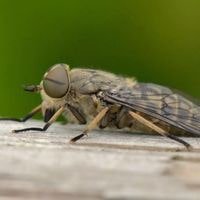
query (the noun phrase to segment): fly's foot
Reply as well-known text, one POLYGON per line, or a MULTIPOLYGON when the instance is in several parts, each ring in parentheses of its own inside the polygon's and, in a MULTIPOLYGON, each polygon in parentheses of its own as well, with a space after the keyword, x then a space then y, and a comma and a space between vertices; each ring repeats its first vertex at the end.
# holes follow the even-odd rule
POLYGON ((71 139, 70 138, 70 143, 73 144, 80 139, 85 136, 88 136, 87 132, 84 131, 83 133, 78 135, 71 139))
POLYGON ((47 127, 47 125, 45 126, 43 127, 45 128, 40 128, 34 127, 22 129, 12 130, 12 133, 17 133, 31 131, 39 131, 39 132, 43 131, 41 132, 45 131, 46 131, 46 130, 49 125, 49 123, 47 127))

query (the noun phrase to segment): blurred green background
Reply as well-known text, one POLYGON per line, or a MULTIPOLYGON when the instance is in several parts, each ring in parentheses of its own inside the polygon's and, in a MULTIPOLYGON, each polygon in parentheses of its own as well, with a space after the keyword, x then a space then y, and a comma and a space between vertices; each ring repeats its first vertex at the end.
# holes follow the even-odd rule
POLYGON ((132 76, 136 76, 140 81, 157 83, 181 90, 195 97, 200 98, 200 0, 101 0, 97 1, 91 0, 58 0, 54 1, 40 0, 29 1, 23 0, 14 1, 8 0, 0 0, 0 87, 1 92, 0 105, 0 115, 5 116, 21 116, 40 103, 40 96, 36 94, 29 94, 22 91, 21 85, 26 84, 35 84, 39 83, 44 72, 52 65, 56 63, 67 63, 73 67, 90 67, 104 69, 116 73, 132 76))

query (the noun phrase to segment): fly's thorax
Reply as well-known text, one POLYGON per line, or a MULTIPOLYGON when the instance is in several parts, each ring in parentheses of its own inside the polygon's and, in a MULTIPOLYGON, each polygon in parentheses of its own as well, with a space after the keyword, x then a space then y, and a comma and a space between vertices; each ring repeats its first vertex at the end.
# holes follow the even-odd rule
POLYGON ((100 91, 105 91, 119 86, 120 85, 131 85, 131 86, 136 84, 136 80, 133 78, 127 78, 107 72, 99 70, 87 69, 83 69, 75 68, 77 69, 72 69, 70 72, 71 88, 82 94, 95 94, 100 91))
MULTIPOLYGON (((85 95, 78 93, 74 91, 72 91, 72 95, 70 92, 67 99, 68 104, 69 104, 75 108, 77 108, 83 112, 87 122, 91 120, 100 112, 103 107, 100 100, 94 95, 85 95)), ((69 122, 76 122, 77 120, 73 117, 72 113, 68 110, 66 110, 65 115, 69 122)))
POLYGON ((125 78, 125 85, 128 87, 133 87, 138 83, 136 78, 132 77, 133 78, 125 78))
POLYGON ((93 116, 93 117, 97 115, 103 107, 103 106, 100 100, 94 95, 81 95, 79 98, 79 102, 81 106, 82 106, 85 113, 89 116, 93 116))

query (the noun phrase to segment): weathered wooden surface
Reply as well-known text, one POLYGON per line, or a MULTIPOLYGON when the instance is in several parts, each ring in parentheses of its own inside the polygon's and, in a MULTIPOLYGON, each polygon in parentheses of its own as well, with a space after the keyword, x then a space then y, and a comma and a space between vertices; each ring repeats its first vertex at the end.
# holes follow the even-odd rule
POLYGON ((74 145, 68 143, 69 139, 80 133, 84 126, 55 124, 45 133, 28 133, 12 134, 10 130, 33 126, 37 126, 41 127, 43 123, 35 121, 25 123, 9 122, 0 122, 0 199, 54 199, 89 199, 93 200, 98 199, 153 199, 182 199, 200 199, 200 139, 196 138, 184 138, 195 147, 195 152, 187 152, 182 145, 168 139, 159 136, 149 135, 143 135, 121 132, 117 130, 97 130, 92 132, 89 137, 83 139, 74 145))

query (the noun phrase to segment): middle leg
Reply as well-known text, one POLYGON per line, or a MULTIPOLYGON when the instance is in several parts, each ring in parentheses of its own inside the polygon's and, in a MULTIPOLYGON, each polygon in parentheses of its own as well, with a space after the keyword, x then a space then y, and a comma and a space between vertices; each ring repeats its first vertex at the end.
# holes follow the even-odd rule
POLYGON ((106 114, 109 110, 109 107, 106 107, 102 109, 96 116, 87 126, 83 132, 83 133, 71 139, 70 142, 73 143, 80 139, 84 136, 88 134, 87 133, 96 127, 101 120, 106 114))

